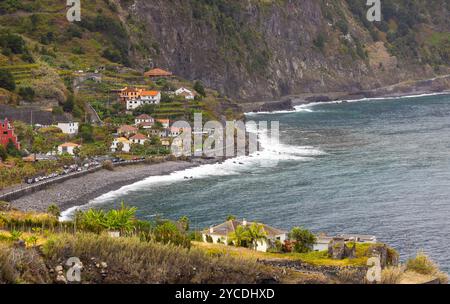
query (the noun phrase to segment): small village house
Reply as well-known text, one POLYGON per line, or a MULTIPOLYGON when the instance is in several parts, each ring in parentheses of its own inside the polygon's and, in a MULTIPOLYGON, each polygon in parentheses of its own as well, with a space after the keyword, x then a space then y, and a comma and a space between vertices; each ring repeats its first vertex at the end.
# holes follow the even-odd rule
POLYGON ((194 100, 196 95, 194 92, 184 87, 182 87, 175 91, 175 95, 179 96, 183 96, 186 100, 194 100))
POLYGON ((80 149, 81 147, 81 145, 69 142, 68 142, 58 146, 58 154, 64 154, 75 155, 75 149, 80 149))
POLYGON ((341 240, 345 242, 353 242, 361 244, 366 243, 373 244, 377 243, 377 239, 376 236, 370 235, 347 234, 341 234, 334 237, 328 236, 324 234, 320 234, 316 236, 316 241, 314 245, 313 246, 313 250, 316 251, 324 251, 328 250, 329 243, 336 239, 341 240))
POLYGON ((144 129, 148 130, 146 129, 151 129, 154 125, 154 123, 146 122, 142 122, 144 123, 140 123, 139 126, 140 128, 144 129))
POLYGON ((141 114, 135 118, 135 124, 136 126, 140 126, 140 125, 144 124, 144 123, 153 125, 155 121, 154 118, 149 115, 145 114, 141 114))
POLYGON ((126 137, 129 137, 137 133, 139 129, 134 126, 128 125, 123 125, 121 126, 120 126, 117 132, 120 135, 122 135, 126 137))
POLYGON ((313 251, 324 251, 328 250, 328 247, 329 243, 335 238, 322 234, 316 236, 316 241, 314 245, 313 246, 313 251))
POLYGON ((169 128, 170 124, 170 120, 168 119, 156 119, 156 123, 157 122, 161 124, 163 128, 169 128))
POLYGON ((144 145, 145 143, 148 139, 145 135, 138 133, 130 138, 130 140, 132 143, 133 144, 137 144, 144 145))
POLYGON ((161 78, 168 78, 173 76, 173 74, 171 72, 164 70, 160 68, 154 68, 144 73, 144 76, 147 77, 154 79, 161 78))
MULTIPOLYGON (((254 222, 248 222, 244 219, 243 221, 231 220, 225 222, 219 225, 210 227, 202 232, 202 238, 204 242, 207 242, 209 238, 215 244, 219 243, 223 244, 228 245, 232 242, 230 239, 230 234, 234 232, 238 226, 251 226, 254 222)), ((275 243, 277 241, 284 243, 287 238, 287 232, 261 223, 255 223, 262 226, 262 228, 266 235, 266 239, 258 241, 256 245, 256 251, 267 252, 275 243)))
POLYGON ((126 103, 127 100, 138 99, 142 90, 132 87, 125 87, 119 91, 119 96, 120 100, 122 103, 126 103))
POLYGON ((153 91, 142 91, 140 97, 140 98, 142 105, 147 104, 159 104, 161 100, 161 92, 152 90, 153 91))
POLYGON ((161 93, 158 91, 141 91, 140 90, 139 95, 136 99, 127 99, 126 102, 126 109, 129 110, 133 110, 147 104, 159 104, 161 100, 161 93))
POLYGON ((57 124, 57 126, 60 130, 61 129, 64 134, 73 135, 79 134, 78 133, 79 127, 79 123, 77 122, 61 122, 57 124))
POLYGON ((111 147, 110 147, 112 152, 119 152, 118 150, 119 144, 122 144, 122 148, 120 152, 122 152, 129 153, 131 150, 131 141, 124 137, 118 137, 120 138, 115 138, 112 143, 111 147))
POLYGON ((12 122, 10 122, 6 117, 4 120, 0 120, 0 144, 6 147, 10 141, 12 141, 18 150, 19 148, 20 150, 20 144, 17 137, 14 132, 14 127, 12 122))
POLYGON ((183 133, 183 129, 181 128, 173 127, 173 126, 168 128, 168 136, 171 137, 176 137, 182 134, 183 133))

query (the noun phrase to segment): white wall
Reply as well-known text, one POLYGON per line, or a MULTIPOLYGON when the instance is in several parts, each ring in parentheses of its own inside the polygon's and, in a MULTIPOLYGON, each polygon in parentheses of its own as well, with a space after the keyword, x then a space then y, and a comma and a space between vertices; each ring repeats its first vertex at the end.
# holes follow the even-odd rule
POLYGON ((69 123, 58 123, 57 126, 60 130, 61 129, 64 134, 68 134, 73 135, 78 133, 79 123, 77 122, 71 122, 69 123))

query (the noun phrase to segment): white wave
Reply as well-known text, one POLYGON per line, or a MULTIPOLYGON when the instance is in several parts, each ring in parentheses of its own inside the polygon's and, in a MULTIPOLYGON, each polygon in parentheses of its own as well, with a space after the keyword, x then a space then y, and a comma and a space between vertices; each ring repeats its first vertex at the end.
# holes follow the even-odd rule
MULTIPOLYGON (((62 221, 70 220, 77 210, 84 209, 100 204, 112 201, 117 198, 135 191, 141 191, 156 185, 164 185, 218 176, 224 176, 239 175, 260 168, 276 166, 279 161, 306 161, 311 160, 315 156, 323 154, 323 152, 313 147, 307 146, 294 146, 283 144, 271 139, 266 133, 260 131, 258 134, 258 141, 262 149, 247 156, 241 156, 228 159, 220 163, 211 164, 207 164, 179 171, 166 175, 152 176, 132 184, 124 186, 117 190, 106 193, 92 200, 86 205, 73 207, 62 212, 60 219, 62 221)), ((248 129, 249 133, 255 130, 248 129)))
POLYGON ((269 112, 248 112, 244 114, 247 116, 252 116, 268 114, 283 114, 301 112, 314 112, 313 107, 318 105, 331 104, 349 103, 365 101, 390 100, 404 99, 413 98, 427 97, 431 96, 448 95, 450 94, 450 92, 441 92, 437 93, 429 93, 413 95, 396 96, 386 97, 376 97, 370 98, 352 99, 338 100, 318 102, 313 102, 294 106, 294 110, 284 110, 269 112))

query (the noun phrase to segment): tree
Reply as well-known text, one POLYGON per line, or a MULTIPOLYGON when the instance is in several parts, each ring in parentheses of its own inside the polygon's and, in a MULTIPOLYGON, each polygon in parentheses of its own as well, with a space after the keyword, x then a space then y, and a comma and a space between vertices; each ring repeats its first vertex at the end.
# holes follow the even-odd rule
POLYGON ((124 145, 122 142, 121 142, 117 143, 117 145, 116 152, 120 152, 119 153, 123 151, 124 145))
POLYGON ((126 232, 130 232, 134 228, 135 216, 137 209, 138 208, 126 206, 124 202, 121 203, 121 208, 117 210, 114 209, 109 211, 106 215, 105 220, 105 226, 110 230, 118 230, 122 232, 122 233, 126 232))
POLYGON ((73 111, 74 105, 75 105, 74 96, 73 94, 69 94, 69 95, 66 101, 63 105, 62 107, 64 112, 65 112, 69 113, 73 111))
POLYGON ((289 234, 290 239, 295 241, 294 247, 294 251, 300 253, 306 253, 312 251, 313 245, 314 245, 316 241, 316 237, 308 230, 304 229, 301 227, 294 227, 289 234))
POLYGON ((10 91, 14 91, 16 87, 16 84, 13 76, 11 72, 7 70, 1 69, 0 70, 0 87, 6 89, 10 91))
POLYGON ((82 124, 79 128, 80 135, 84 142, 91 142, 94 140, 93 135, 93 129, 92 125, 88 124, 82 124))
POLYGON ((206 97, 206 94, 205 89, 203 85, 200 81, 196 81, 194 84, 194 90, 199 94, 204 97, 206 97))
POLYGON ((35 95, 35 91, 30 87, 20 87, 19 90, 18 94, 26 101, 31 102, 34 100, 35 95))
POLYGON ((236 247, 246 247, 246 246, 250 240, 248 230, 245 226, 239 225, 239 227, 238 225, 234 231, 235 232, 230 233, 228 237, 229 237, 230 241, 232 241, 236 247))
POLYGON ((53 204, 49 206, 48 205, 47 212, 48 213, 58 218, 59 218, 60 214, 61 214, 61 210, 60 209, 57 205, 53 204))
POLYGON ((227 221, 236 220, 236 216, 232 215, 228 215, 226 219, 227 221))
POLYGON ((5 161, 6 160, 8 155, 7 156, 7 152, 4 146, 2 145, 0 145, 0 159, 1 161, 5 161))
POLYGON ((267 239, 267 235, 262 225, 261 224, 253 223, 248 229, 248 235, 250 242, 250 243, 253 247, 255 250, 259 242, 267 239))
POLYGON ((8 154, 14 157, 16 157, 20 156, 20 152, 17 148, 13 141, 10 138, 6 147, 6 150, 8 154))
POLYGON ((181 226, 184 232, 185 230, 185 232, 189 231, 190 225, 190 221, 188 217, 186 216, 181 217, 178 221, 178 222, 181 226))

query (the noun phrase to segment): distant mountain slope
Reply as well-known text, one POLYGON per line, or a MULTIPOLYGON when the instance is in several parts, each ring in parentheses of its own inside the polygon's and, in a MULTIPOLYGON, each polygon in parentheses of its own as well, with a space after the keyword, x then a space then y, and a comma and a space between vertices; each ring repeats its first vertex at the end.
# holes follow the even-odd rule
POLYGON ((189 80, 199 79, 227 96, 252 100, 277 98, 286 95, 311 92, 356 91, 384 86, 408 80, 429 78, 449 73, 450 43, 449 0, 382 0, 383 22, 369 23, 365 17, 367 8, 364 0, 156 0, 102 0, 82 1, 82 22, 70 24, 65 17, 65 0, 7 0, 0 3, 0 28, 2 33, 10 32, 21 35, 26 43, 25 49, 15 52, 1 43, 0 66, 10 69, 22 85, 39 81, 40 87, 51 87, 50 91, 40 94, 47 98, 53 98, 61 102, 61 95, 68 95, 63 85, 70 91, 71 74, 75 71, 105 67, 112 72, 124 65, 141 72, 152 66, 161 66, 189 80), (37 65, 41 68, 39 73, 30 71, 30 65, 37 65), (55 90, 50 84, 56 84, 55 90))

